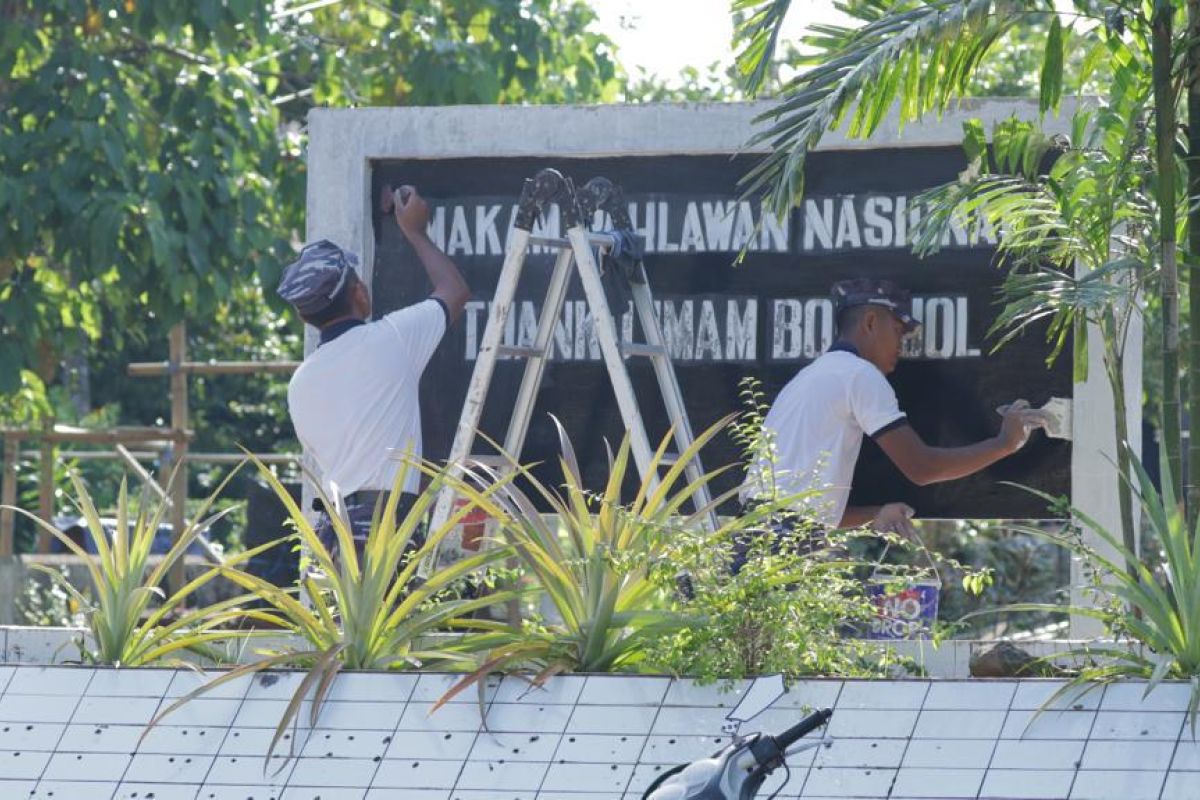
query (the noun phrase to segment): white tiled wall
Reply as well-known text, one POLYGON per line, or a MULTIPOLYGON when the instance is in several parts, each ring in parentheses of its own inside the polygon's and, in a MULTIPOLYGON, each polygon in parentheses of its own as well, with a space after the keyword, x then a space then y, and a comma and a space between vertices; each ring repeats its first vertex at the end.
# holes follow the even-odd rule
MULTIPOLYGON (((562 676, 539 688, 519 678, 490 681, 483 692, 465 691, 434 713, 433 705, 459 678, 432 674, 345 674, 333 685, 315 727, 308 727, 310 706, 302 705, 301 726, 286 730, 269 765, 264 758, 282 712, 301 679, 292 673, 233 680, 205 697, 191 701, 147 731, 148 720, 200 684, 201 678, 185 671, 0 666, 0 800, 348 800, 633 800, 668 767, 715 752, 731 741, 721 725, 749 688, 745 682, 718 688, 660 677, 562 676)), ((939 798, 986 800, 1200 800, 1200 747, 1185 720, 1190 686, 1169 683, 1145 698, 1143 684, 1117 684, 1080 696, 1060 696, 1049 710, 1039 710, 1064 684, 1051 681, 813 681, 797 683, 742 731, 783 729, 814 707, 834 707, 833 748, 792 757, 790 780, 777 773, 760 796, 779 790, 778 798, 933 800, 939 798)))

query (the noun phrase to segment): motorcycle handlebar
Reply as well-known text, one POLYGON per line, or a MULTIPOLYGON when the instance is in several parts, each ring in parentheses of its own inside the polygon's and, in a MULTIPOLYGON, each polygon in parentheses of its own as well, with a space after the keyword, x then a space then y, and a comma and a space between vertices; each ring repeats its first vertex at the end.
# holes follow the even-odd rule
POLYGON ((833 711, 827 708, 815 712, 781 734, 775 737, 777 743, 781 750, 786 750, 794 743, 825 723, 832 717, 833 711))

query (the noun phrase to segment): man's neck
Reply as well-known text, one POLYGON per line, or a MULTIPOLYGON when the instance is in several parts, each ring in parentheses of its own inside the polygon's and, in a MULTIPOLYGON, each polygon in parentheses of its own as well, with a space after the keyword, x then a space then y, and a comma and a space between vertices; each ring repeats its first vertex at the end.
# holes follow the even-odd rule
POLYGON ((318 347, 332 341, 353 328, 366 323, 362 318, 355 315, 345 315, 327 323, 320 328, 320 339, 318 347))
POLYGON ((852 341, 848 339, 838 339, 830 346, 827 352, 847 352, 858 357, 862 357, 858 346, 852 341))

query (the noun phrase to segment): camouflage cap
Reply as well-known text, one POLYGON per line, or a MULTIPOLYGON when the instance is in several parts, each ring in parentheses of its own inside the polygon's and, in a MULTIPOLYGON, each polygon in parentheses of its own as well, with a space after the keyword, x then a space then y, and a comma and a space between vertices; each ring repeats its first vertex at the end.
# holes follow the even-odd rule
POLYGON ((912 316, 912 302, 910 292, 891 281, 877 279, 857 278, 835 282, 831 292, 835 314, 852 307, 864 305, 878 305, 889 309, 904 324, 906 332, 912 332, 920 327, 920 323, 912 316))
POLYGON ((318 313, 328 307, 345 285, 349 276, 358 264, 357 256, 328 240, 323 239, 304 246, 297 260, 285 267, 277 291, 278 295, 291 304, 303 315, 318 313))

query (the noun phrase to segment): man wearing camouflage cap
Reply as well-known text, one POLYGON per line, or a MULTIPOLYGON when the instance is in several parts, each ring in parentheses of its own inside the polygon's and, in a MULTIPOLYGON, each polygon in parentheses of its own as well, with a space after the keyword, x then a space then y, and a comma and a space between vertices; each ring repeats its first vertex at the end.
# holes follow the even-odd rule
MULTIPOLYGON (((320 330, 320 343, 295 372, 288 389, 288 406, 298 439, 316 464, 325 495, 343 499, 357 540, 365 540, 377 500, 394 485, 400 466, 392 451, 421 455, 422 445, 418 389, 420 377, 446 330, 461 314, 470 292, 455 263, 428 238, 429 207, 414 188, 405 186, 394 205, 395 221, 418 257, 433 287, 429 298, 371 320, 370 292, 357 273, 358 257, 326 239, 309 244, 285 270, 278 288, 278 294, 294 306, 304 321, 320 330)), ((406 511, 419 488, 419 472, 411 468, 406 476, 400 514, 406 511)), ((317 527, 330 550, 336 552, 336 538, 323 510, 317 527)))
POLYGON ((914 510, 900 501, 877 507, 848 507, 851 481, 864 434, 872 438, 908 479, 920 486, 966 477, 1021 449, 1033 427, 1042 424, 1041 412, 1029 409, 1027 401, 1018 400, 1006 408, 998 435, 971 445, 949 448, 928 446, 911 427, 886 376, 896 368, 905 337, 920 328, 912 313, 911 294, 888 280, 853 279, 834 284, 832 294, 838 336, 829 350, 804 368, 782 389, 762 424, 773 453, 751 467, 741 493, 745 503, 770 495, 781 497, 809 493, 802 503, 817 524, 827 528, 869 526, 876 531, 911 535, 914 510))

